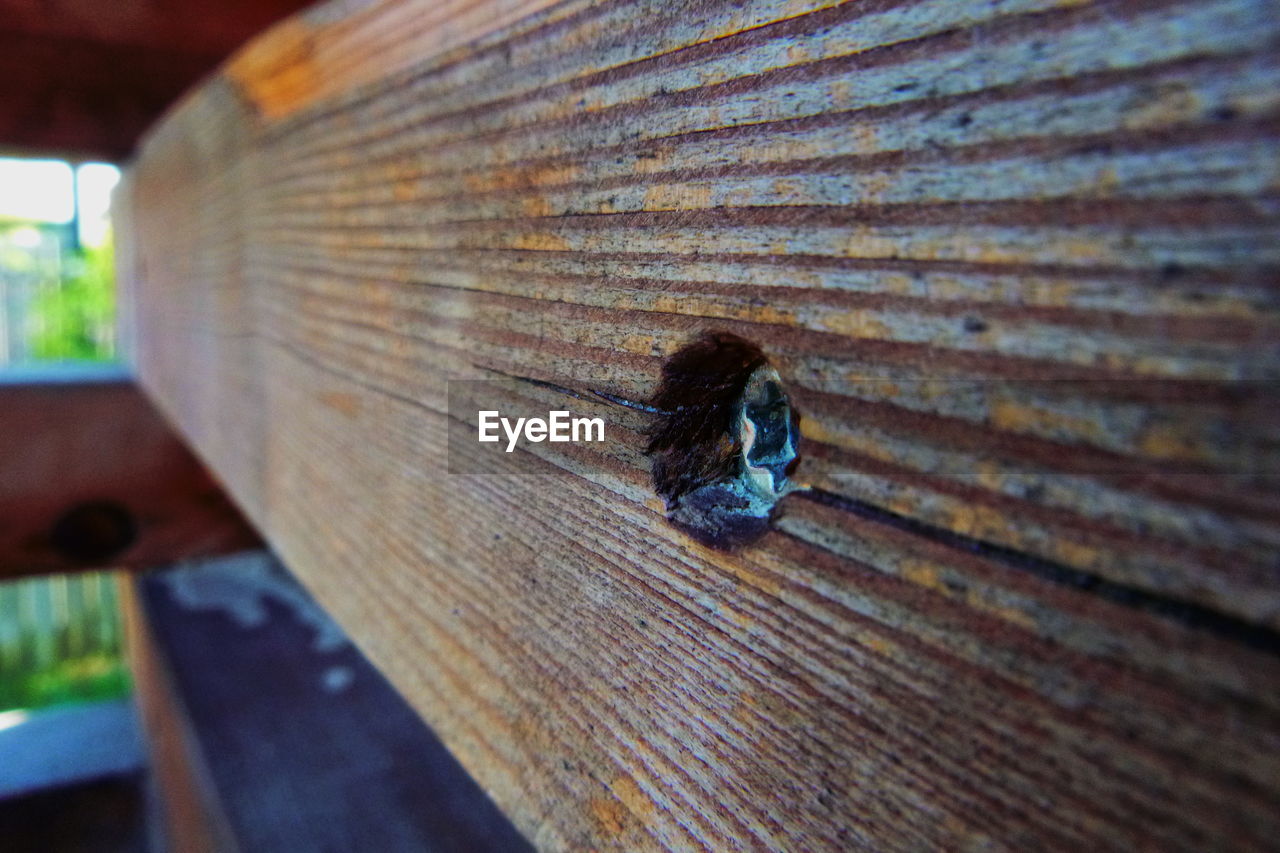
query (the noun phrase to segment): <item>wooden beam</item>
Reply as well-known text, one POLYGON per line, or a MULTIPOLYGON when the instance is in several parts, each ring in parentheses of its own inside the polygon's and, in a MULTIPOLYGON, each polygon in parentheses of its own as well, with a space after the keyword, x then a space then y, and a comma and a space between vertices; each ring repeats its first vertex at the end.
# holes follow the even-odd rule
MULTIPOLYGON (((223 57, 280 19, 311 5, 304 0, 120 0, 107 4, 86 0, 0 0, 0 30, 28 36, 70 40, 85 43, 223 57)), ((68 57, 69 64, 75 64, 75 57, 68 57)))
POLYGON ((246 50, 153 132, 124 190, 125 278, 140 378, 279 551, 536 845, 552 849, 758 846, 791 849, 1014 847, 1264 848, 1280 835, 1280 606, 1277 430, 1280 111, 1279 17, 1274 0, 799 2, 562 2, 549 7, 405 0, 288 23, 246 50), (652 416, 596 397, 649 400, 666 358, 704 330, 729 330, 761 346, 792 391, 805 441, 797 477, 813 489, 787 498, 774 532, 738 552, 707 549, 665 521, 643 451, 652 416), (477 475, 480 445, 464 441, 476 412, 449 405, 451 384, 509 376, 507 402, 577 409, 607 419, 605 448, 538 444, 521 451, 540 476, 477 475))
POLYGON ((0 28, 0 75, 6 82, 0 94, 0 145, 20 151, 78 157, 96 157, 119 163, 130 156, 139 137, 178 96, 216 65, 221 56, 190 53, 174 48, 143 48, 9 32, 0 28))
POLYGON ((0 0, 0 79, 6 81, 0 95, 0 145, 6 150, 123 161, 131 155, 140 136, 181 94, 218 65, 234 48, 282 17, 307 5, 303 0, 191 0, 120 0, 106 4, 85 0, 0 0))
POLYGON ((192 557, 215 555, 254 546, 259 540, 219 488, 127 376, 117 368, 19 374, 12 372, 0 379, 0 579, 39 573, 110 567, 150 567, 192 557))
POLYGON ((126 630, 126 648, 134 684, 134 698, 147 742, 147 751, 159 823, 149 827, 154 847, 205 853, 232 853, 239 849, 193 728, 186 704, 176 686, 170 663, 162 646, 157 645, 155 632, 140 590, 143 579, 126 575, 121 580, 121 598, 126 630))
POLYGON ((139 576, 131 617, 145 629, 139 699, 147 714, 156 764, 188 782, 161 780, 160 797, 174 796, 170 850, 194 850, 201 836, 215 841, 212 850, 375 850, 385 853, 443 850, 525 852, 529 847, 417 716, 269 553, 245 552, 139 576))

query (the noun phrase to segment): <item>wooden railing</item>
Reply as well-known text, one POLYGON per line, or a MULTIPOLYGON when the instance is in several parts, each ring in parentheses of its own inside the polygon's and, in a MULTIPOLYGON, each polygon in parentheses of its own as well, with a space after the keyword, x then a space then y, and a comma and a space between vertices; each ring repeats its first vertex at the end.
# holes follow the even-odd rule
POLYGON ((283 557, 536 845, 551 849, 940 849, 1265 848, 1279 836, 1280 598, 1276 433, 1279 11, 1273 0, 790 2, 385 2, 323 6, 266 34, 188 98, 150 136, 128 178, 120 227, 134 359, 143 384, 283 557), (646 411, 669 357, 706 331, 728 331, 759 347, 787 385, 804 435, 796 483, 769 535, 733 551, 709 547, 668 522, 644 453, 657 413, 646 411), (511 406, 572 407, 608 421, 605 447, 537 444, 520 452, 536 476, 476 475, 480 446, 448 439, 477 415, 449 406, 451 382, 500 380, 511 406))

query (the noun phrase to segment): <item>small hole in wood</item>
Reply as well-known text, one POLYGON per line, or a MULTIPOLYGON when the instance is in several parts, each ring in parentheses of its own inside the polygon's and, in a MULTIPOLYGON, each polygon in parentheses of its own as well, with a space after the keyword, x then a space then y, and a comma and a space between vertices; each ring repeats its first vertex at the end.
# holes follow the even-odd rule
POLYGON ((123 554, 137 539, 137 524, 131 512, 119 503, 108 501, 94 501, 77 505, 62 515, 54 524, 50 536, 51 545, 64 559, 83 564, 103 564, 123 554))
POLYGON ((795 488, 790 478, 798 461, 799 422, 779 374, 757 345, 727 332, 708 333, 672 355, 664 365, 661 381, 651 405, 661 413, 648 445, 655 490, 665 501, 669 520, 701 542, 726 549, 748 544, 769 529, 779 500, 795 488))

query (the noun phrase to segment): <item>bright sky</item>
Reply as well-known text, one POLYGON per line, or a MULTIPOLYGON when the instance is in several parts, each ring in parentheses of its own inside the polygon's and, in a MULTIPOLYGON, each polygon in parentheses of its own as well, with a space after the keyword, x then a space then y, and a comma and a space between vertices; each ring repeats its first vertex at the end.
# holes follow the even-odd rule
POLYGON ((101 245, 109 230, 109 214, 111 194, 121 177, 120 170, 113 165, 101 163, 86 163, 78 166, 78 175, 81 219, 80 226, 80 238, 83 245, 96 246, 101 245))
MULTIPOLYGON (((71 165, 64 161, 0 158, 0 218, 14 218, 56 223, 70 222, 74 215, 75 182, 71 165)), ((100 245, 107 232, 110 194, 120 178, 120 171, 113 165, 101 163, 85 163, 78 167, 81 218, 80 235, 83 244, 93 246, 100 245)))

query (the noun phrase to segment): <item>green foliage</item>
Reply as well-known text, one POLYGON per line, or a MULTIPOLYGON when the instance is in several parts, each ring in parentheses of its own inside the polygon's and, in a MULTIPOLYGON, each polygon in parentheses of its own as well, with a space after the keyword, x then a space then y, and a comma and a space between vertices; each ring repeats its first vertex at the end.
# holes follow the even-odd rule
POLYGON ((0 712, 16 708, 27 709, 68 702, 89 701, 120 697, 130 692, 130 677, 123 653, 123 624, 115 575, 108 572, 91 572, 68 576, 50 576, 21 579, 0 584, 0 712))
POLYGON ((116 309, 112 245, 108 241, 103 247, 70 254, 65 261, 66 274, 60 285, 46 289, 33 301, 30 319, 32 324, 31 355, 41 360, 109 361, 115 357, 114 334, 116 309))
POLYGON ((18 708, 31 709, 70 702, 95 701, 122 697, 130 694, 131 682, 127 667, 122 656, 117 652, 99 652, 79 657, 60 660, 39 669, 24 669, 6 674, 0 681, 0 711, 18 708))

